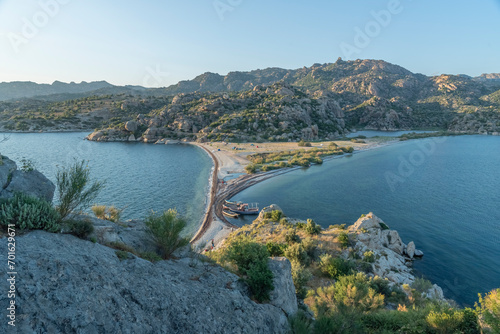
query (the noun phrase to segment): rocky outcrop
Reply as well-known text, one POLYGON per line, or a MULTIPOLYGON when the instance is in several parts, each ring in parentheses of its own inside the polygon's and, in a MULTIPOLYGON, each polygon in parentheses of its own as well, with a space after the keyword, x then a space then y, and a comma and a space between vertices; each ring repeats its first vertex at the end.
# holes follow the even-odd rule
POLYGON ((36 170, 26 171, 18 170, 15 162, 4 156, 0 165, 0 198, 11 198, 17 191, 31 196, 40 197, 50 202, 52 202, 55 190, 55 185, 41 173, 36 170))
MULTIPOLYGON (((287 319, 282 306, 278 307, 268 304, 258 304, 250 300, 238 277, 213 264, 201 262, 195 258, 185 258, 175 261, 161 261, 154 264, 131 255, 126 259, 120 260, 113 249, 68 235, 52 234, 40 231, 36 231, 17 237, 16 266, 19 278, 16 283, 16 329, 20 333, 196 333, 284 333, 287 329, 287 319)), ((7 293, 0 294, 0 305, 8 305, 7 293)), ((0 332, 8 333, 7 321, 1 321, 0 332)), ((7 280, 2 280, 0 287, 3 291, 9 291, 7 280)), ((0 261, 7 263, 6 252, 0 252, 0 261)), ((7 239, 3 238, 0 242, 2 248, 6 249, 7 239)))
POLYGON ((362 258, 367 251, 372 251, 376 260, 372 265, 373 273, 381 277, 384 277, 396 284, 411 284, 415 278, 411 271, 411 262, 415 253, 414 243, 410 241, 409 247, 404 244, 397 231, 391 229, 379 218, 372 213, 369 214, 357 220, 348 230, 350 233, 355 234, 355 244, 353 248, 362 258), (408 253, 408 247, 412 253, 413 256, 406 256, 405 249, 408 253))
POLYGON ((270 304, 282 309, 288 316, 294 315, 298 309, 294 283, 291 273, 291 262, 285 257, 274 257, 276 258, 271 258, 268 265, 274 276, 273 283, 274 289, 270 295, 270 304))
POLYGON ((262 208, 257 218, 257 220, 262 220, 264 219, 264 215, 269 212, 275 211, 279 211, 283 212, 281 208, 277 205, 276 204, 272 204, 269 206, 262 208))
POLYGON ((136 122, 134 121, 129 121, 125 124, 125 128, 127 131, 134 132, 137 130, 138 126, 136 122))

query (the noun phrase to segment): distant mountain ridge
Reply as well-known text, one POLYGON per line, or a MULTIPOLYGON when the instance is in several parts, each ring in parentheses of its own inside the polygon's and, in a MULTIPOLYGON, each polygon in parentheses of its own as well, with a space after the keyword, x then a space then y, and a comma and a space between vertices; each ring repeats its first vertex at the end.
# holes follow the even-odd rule
POLYGON ((24 98, 29 98, 37 96, 44 96, 56 94, 71 94, 84 93, 98 90, 104 88, 109 88, 114 86, 105 81, 73 83, 75 82, 67 83, 56 81, 51 84, 39 84, 28 81, 18 81, 14 82, 4 82, 0 83, 0 101, 10 100, 24 98))
MULTIPOLYGON (((412 83, 421 82, 435 78, 413 73, 400 66, 380 60, 366 60, 344 61, 339 58, 335 63, 316 64, 298 69, 286 69, 274 67, 243 72, 238 71, 230 72, 226 75, 208 72, 201 74, 191 80, 184 80, 170 86, 162 88, 147 88, 135 85, 117 86, 104 81, 73 83, 65 83, 57 81, 51 84, 39 84, 32 82, 0 82, 0 101, 28 98, 39 98, 43 100, 61 100, 85 97, 92 95, 118 94, 123 93, 137 95, 168 96, 182 93, 233 92, 250 90, 259 85, 268 85, 282 81, 288 84, 312 91, 346 89, 360 75, 367 74, 367 78, 375 82, 387 79, 383 77, 399 77, 395 80, 411 78, 412 83)), ((500 85, 500 73, 490 73, 475 77, 464 75, 445 75, 451 77, 489 84, 500 85)), ((358 79, 354 82, 361 83, 358 79)))

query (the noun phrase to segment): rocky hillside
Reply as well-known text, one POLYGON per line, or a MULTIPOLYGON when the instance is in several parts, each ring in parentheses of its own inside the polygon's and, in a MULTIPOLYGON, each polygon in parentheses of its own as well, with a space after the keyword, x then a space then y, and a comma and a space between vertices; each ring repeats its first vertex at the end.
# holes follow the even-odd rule
POLYGON ((105 131, 92 137, 98 140, 139 140, 149 141, 159 138, 194 140, 219 140, 227 138, 237 140, 274 140, 325 139, 345 133, 354 128, 389 130, 412 129, 437 129, 461 132, 491 134, 500 132, 500 82, 498 74, 487 74, 474 78, 464 75, 443 75, 432 77, 413 73, 399 66, 379 60, 344 61, 339 58, 335 63, 319 64, 294 70, 272 68, 247 72, 232 72, 225 76, 207 72, 190 81, 183 81, 176 85, 159 89, 142 89, 131 87, 122 94, 116 94, 115 87, 103 87, 96 96, 57 102, 36 99, 0 103, 0 129, 12 131, 67 130, 98 128, 105 131), (137 122, 138 130, 130 131, 124 127, 127 121, 137 122))
POLYGON ((202 141, 215 140, 225 140, 256 141, 260 140, 279 141, 297 140, 303 138, 309 140, 321 138, 334 138, 345 133, 344 114, 337 102, 326 93, 309 96, 298 89, 284 83, 279 83, 268 86, 256 86, 253 90, 240 93, 226 93, 206 95, 202 94, 184 94, 176 95, 169 104, 148 114, 139 114, 133 120, 120 124, 113 129, 104 129, 89 136, 90 140, 106 141, 125 140, 135 141, 141 137, 146 142, 155 142, 161 138, 198 140, 202 141))
MULTIPOLYGON (((287 317, 281 309, 270 304, 258 304, 250 300, 244 287, 239 281, 239 277, 226 271, 220 267, 194 259, 186 258, 174 261, 161 261, 154 264, 131 255, 129 259, 119 259, 113 249, 68 235, 53 234, 40 231, 36 231, 16 238, 16 265, 18 276, 16 284, 16 333, 237 333, 285 333, 287 326, 287 317)), ((6 292, 0 296, 0 305, 6 305, 10 302, 6 292)), ((7 321, 1 321, 0 328, 1 333, 9 333, 7 321)), ((1 287, 5 291, 10 290, 7 281, 2 279, 1 287)), ((7 240, 3 237, 0 241, 3 249, 7 249, 7 240)), ((0 260, 7 263, 6 252, 1 252, 0 260)))

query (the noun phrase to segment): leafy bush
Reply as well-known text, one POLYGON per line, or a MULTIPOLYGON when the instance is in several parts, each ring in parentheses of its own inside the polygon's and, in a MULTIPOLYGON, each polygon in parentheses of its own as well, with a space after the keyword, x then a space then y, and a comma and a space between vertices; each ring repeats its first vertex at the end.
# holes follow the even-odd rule
POLYGON ((488 326, 490 327, 493 333, 500 333, 500 289, 495 289, 490 292, 483 297, 479 293, 479 304, 476 304, 476 309, 480 316, 482 321, 488 326))
POLYGON ((298 146, 301 147, 310 147, 313 145, 309 142, 307 142, 303 140, 301 140, 298 142, 298 146))
POLYGON ((95 181, 91 184, 89 167, 85 165, 85 161, 77 162, 72 166, 68 167, 64 167, 57 172, 56 176, 56 180, 58 192, 59 202, 57 209, 62 219, 64 218, 77 209, 88 205, 95 199, 98 194, 104 187, 104 183, 99 181, 95 181))
POLYGON ((310 237, 307 237, 301 241, 301 244, 308 256, 312 259, 314 259, 317 248, 317 241, 316 241, 310 237))
POLYGON ((315 223, 312 219, 307 219, 307 223, 305 227, 305 232, 310 235, 312 235, 319 234, 321 231, 321 227, 315 223))
POLYGON ((92 234, 94 230, 94 226, 91 221, 86 219, 82 220, 76 219, 69 219, 71 220, 66 220, 65 223, 69 228, 69 233, 80 238, 85 239, 91 234, 92 234))
POLYGON ((271 213, 271 220, 275 222, 279 222, 283 215, 283 212, 279 210, 273 210, 271 213))
POLYGON ((296 229, 291 228, 286 234, 285 237, 285 241, 289 244, 300 242, 301 239, 300 238, 297 234, 295 230, 296 229))
POLYGON ((384 295, 377 293, 371 286, 371 279, 366 275, 362 273, 358 273, 354 275, 342 276, 338 277, 334 285, 317 289, 314 299, 314 308, 316 315, 330 314, 339 312, 341 313, 374 311, 383 307, 384 303, 384 295))
POLYGON ((305 314, 302 310, 299 310, 295 315, 291 316, 288 318, 290 330, 290 334, 308 334, 312 333, 312 325, 311 321, 305 314))
POLYGON ((338 236, 338 240, 340 243, 342 248, 344 249, 348 247, 350 243, 348 235, 346 232, 340 232, 338 236))
POLYGON ((306 265, 309 263, 310 259, 306 252, 301 244, 297 243, 294 243, 287 247, 285 251, 284 252, 285 257, 287 257, 291 262, 295 261, 301 264, 302 265, 306 265))
POLYGON ((420 293, 424 293, 431 289, 433 285, 432 284, 430 281, 423 278, 416 278, 414 282, 411 284, 411 288, 415 289, 416 291, 420 293))
POLYGON ((252 174, 256 173, 257 169, 257 166, 256 165, 251 163, 246 166, 245 165, 245 170, 248 174, 252 174))
POLYGON ((230 242, 224 253, 224 258, 235 263, 237 265, 239 274, 246 276, 245 281, 249 286, 251 293, 256 300, 260 302, 268 300, 270 291, 274 290, 273 281, 273 276, 267 265, 269 254, 266 247, 257 243, 251 241, 247 238, 236 238, 230 242))
POLYGON ((471 309, 459 310, 450 308, 439 311, 431 310, 426 318, 428 325, 438 333, 448 334, 449 333, 469 333, 480 334, 477 322, 477 317, 471 309))
POLYGON ((267 250, 271 257, 272 256, 274 257, 279 256, 283 256, 284 254, 284 252, 288 246, 287 244, 280 244, 272 242, 268 242, 266 245, 267 250))
POLYGON ((350 146, 351 147, 341 147, 340 149, 345 153, 352 153, 354 152, 354 148, 350 146))
POLYGON ((363 260, 366 262, 371 263, 375 262, 375 256, 374 252, 370 250, 371 251, 366 251, 363 255, 363 260))
POLYGON ((58 213, 51 204, 43 199, 26 195, 21 193, 16 193, 12 198, 0 200, 0 224, 6 231, 9 224, 14 224, 18 230, 31 230, 36 229, 45 230, 51 232, 55 232, 59 230, 59 225, 60 217, 58 213))
POLYGON ((354 265, 350 261, 339 258, 335 258, 328 254, 323 254, 325 255, 320 256, 320 262, 319 267, 322 272, 329 277, 333 279, 337 279, 341 276, 350 275, 353 269, 354 269, 354 265))
POLYGON ((164 259, 169 259, 175 250, 188 244, 190 239, 179 236, 188 223, 181 217, 179 217, 177 212, 174 208, 164 212, 160 215, 158 215, 153 212, 145 219, 145 224, 149 232, 156 244, 159 250, 159 255, 164 259))
POLYGON ((292 264, 292 276, 296 292, 297 297, 301 299, 305 298, 307 292, 306 285, 312 277, 310 270, 301 265, 299 262, 294 261, 290 264, 292 264))

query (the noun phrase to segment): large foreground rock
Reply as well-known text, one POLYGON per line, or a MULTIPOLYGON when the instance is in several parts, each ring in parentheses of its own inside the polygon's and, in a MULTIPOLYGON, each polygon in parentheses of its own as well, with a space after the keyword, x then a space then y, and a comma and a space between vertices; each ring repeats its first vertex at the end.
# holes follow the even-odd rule
POLYGON ((297 312, 298 308, 297 301, 293 279, 291 273, 291 262, 285 257, 276 257, 269 260, 269 267, 274 276, 273 282, 274 288, 270 295, 271 298, 270 303, 275 306, 283 310, 288 316, 293 315, 297 312))
POLYGON ((48 201, 52 202, 55 190, 55 185, 45 176, 36 170, 25 172, 17 169, 17 165, 11 160, 4 156, 2 159, 2 163, 0 166, 0 198, 11 198, 17 191, 29 195, 43 198, 48 201))
MULTIPOLYGON (((214 265, 187 258, 176 261, 162 261, 155 264, 135 257, 120 262, 113 249, 68 235, 50 234, 39 230, 17 238, 16 247, 17 292, 16 301, 16 329, 18 333, 229 333, 284 333, 287 327, 287 318, 280 308, 267 304, 258 304, 250 300, 238 281, 238 277, 214 265)), ((5 311, 9 302, 7 280, 0 282, 0 287, 5 293, 0 294, 0 304, 5 311)), ((8 333, 7 321, 1 321, 0 333, 8 333)), ((0 252, 0 262, 7 263, 7 251, 0 252)), ((2 237, 0 244, 1 249, 7 249, 7 239, 2 237)))

